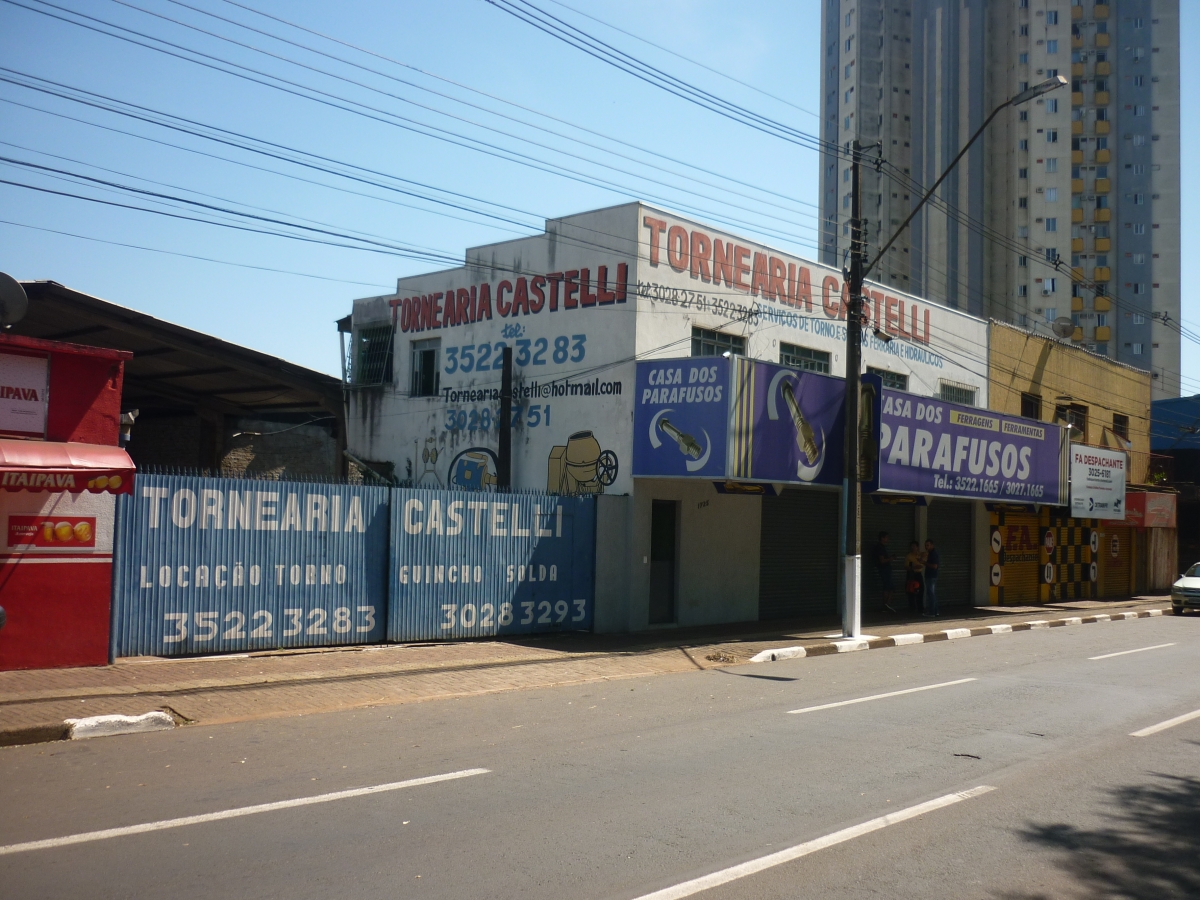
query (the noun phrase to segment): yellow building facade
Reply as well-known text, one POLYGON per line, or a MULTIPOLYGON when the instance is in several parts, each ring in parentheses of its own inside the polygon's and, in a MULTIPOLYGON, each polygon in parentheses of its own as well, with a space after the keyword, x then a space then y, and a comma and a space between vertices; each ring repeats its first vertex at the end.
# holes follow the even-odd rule
MULTIPOLYGON (((1151 374, 1028 330, 993 321, 989 325, 989 407, 995 411, 1050 423, 1071 424, 1071 441, 1128 452, 1129 458, 1128 483, 1143 483, 1148 466, 1151 392, 1151 374)), ((1128 523, 1069 518, 1066 507, 1036 507, 996 504, 991 508, 989 543, 990 603, 1007 605, 1129 595, 1135 592, 1139 536, 1128 523)))
POLYGON ((1128 475, 1130 484, 1144 483, 1150 453, 1151 374, 1090 352, 1072 344, 992 320, 989 327, 989 407, 994 411, 1075 426, 1071 440, 1099 447, 1127 450, 1130 459, 1128 475))

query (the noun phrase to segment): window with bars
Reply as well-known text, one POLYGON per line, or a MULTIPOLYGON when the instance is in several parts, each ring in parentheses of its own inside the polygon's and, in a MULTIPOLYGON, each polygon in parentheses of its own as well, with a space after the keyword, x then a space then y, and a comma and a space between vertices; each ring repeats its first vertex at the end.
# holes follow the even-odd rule
POLYGON ((976 406, 977 389, 970 387, 942 382, 939 389, 939 395, 942 400, 962 405, 976 406))
POLYGON ((809 348, 785 343, 780 343, 780 363, 791 368, 825 374, 830 374, 831 369, 830 364, 831 357, 830 353, 809 348))
POLYGON ((883 387, 904 391, 908 391, 908 375, 897 373, 869 366, 867 368, 867 374, 875 375, 881 378, 883 387))
POLYGON ((744 336, 730 334, 701 328, 693 327, 692 332, 692 347, 691 356, 696 357, 703 357, 720 356, 727 352, 739 355, 745 355, 746 340, 744 336))
POLYGON ((393 381, 393 363, 394 331, 391 325, 360 328, 354 338, 354 351, 350 359, 350 383, 363 386, 389 384, 393 381))

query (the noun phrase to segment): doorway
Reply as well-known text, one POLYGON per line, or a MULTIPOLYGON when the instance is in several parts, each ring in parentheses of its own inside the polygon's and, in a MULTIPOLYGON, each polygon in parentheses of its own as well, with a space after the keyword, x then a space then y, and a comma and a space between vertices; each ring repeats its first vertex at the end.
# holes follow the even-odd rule
POLYGON ((677 528, 679 505, 677 501, 652 500, 650 568, 649 625, 675 623, 675 601, 677 585, 677 528))

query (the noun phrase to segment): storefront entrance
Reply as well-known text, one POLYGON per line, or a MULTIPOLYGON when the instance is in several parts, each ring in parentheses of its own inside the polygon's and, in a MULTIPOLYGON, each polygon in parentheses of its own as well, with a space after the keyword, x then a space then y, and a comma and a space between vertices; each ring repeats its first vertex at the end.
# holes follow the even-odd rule
POLYGON ((759 620, 775 620, 814 615, 837 615, 839 508, 840 493, 836 491, 800 488, 784 490, 779 497, 763 497, 760 564, 759 620))

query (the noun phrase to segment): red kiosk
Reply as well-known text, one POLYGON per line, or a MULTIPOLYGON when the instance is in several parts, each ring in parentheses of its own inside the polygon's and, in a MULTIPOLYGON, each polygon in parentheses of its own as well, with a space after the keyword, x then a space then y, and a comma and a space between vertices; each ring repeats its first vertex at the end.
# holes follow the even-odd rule
POLYGON ((134 463, 119 445, 124 361, 133 356, 128 352, 0 334, 0 602, 7 620, 0 630, 0 670, 104 664, 108 663, 115 495, 133 491, 134 463))

